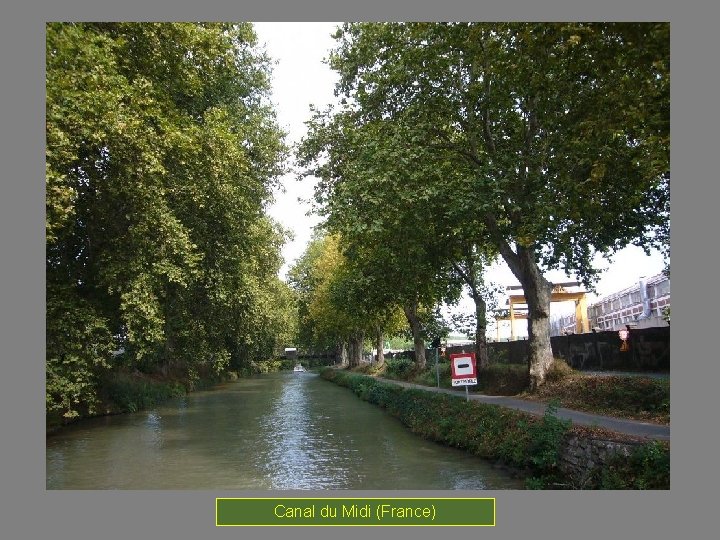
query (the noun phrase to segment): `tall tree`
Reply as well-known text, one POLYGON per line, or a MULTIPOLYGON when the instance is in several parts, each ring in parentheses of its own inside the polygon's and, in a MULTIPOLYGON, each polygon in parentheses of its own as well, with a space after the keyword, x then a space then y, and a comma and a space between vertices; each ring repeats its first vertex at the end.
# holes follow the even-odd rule
POLYGON ((355 270, 360 285, 365 311, 378 316, 396 306, 403 309, 413 336, 416 362, 421 370, 425 365, 425 336, 423 319, 419 312, 447 297, 458 294, 457 287, 447 279, 446 257, 449 251, 446 237, 437 228, 445 226, 443 219, 437 217, 442 213, 443 175, 449 167, 430 169, 422 165, 429 163, 425 148, 410 144, 406 137, 408 133, 383 120, 361 124, 351 111, 317 113, 309 123, 309 133, 300 146, 298 154, 306 172, 318 178, 316 197, 319 213, 324 216, 327 229, 341 232, 344 253, 355 270))
POLYGON ((381 120, 413 129, 406 142, 425 149, 421 157, 429 161, 426 168, 451 162, 457 164, 458 193, 469 196, 457 202, 471 210, 477 223, 466 225, 485 232, 522 285, 529 307, 529 369, 532 388, 541 385, 552 359, 549 335, 549 311, 552 286, 543 275, 543 269, 559 268, 577 275, 590 287, 596 275, 591 263, 595 253, 608 254, 632 242, 646 248, 660 243, 669 222, 669 25, 649 23, 432 24, 428 23, 390 24, 345 24, 336 36, 339 44, 331 57, 331 66, 341 74, 337 90, 353 107, 355 121, 368 126, 381 120))
MULTIPOLYGON (((234 355, 271 355, 275 329, 259 316, 275 304, 281 311, 287 298, 277 281, 283 232, 263 214, 287 153, 269 101, 269 60, 258 47, 250 24, 51 23, 46 27, 46 160, 48 350, 49 402, 60 403, 65 399, 55 382, 63 379, 72 349, 68 341, 74 321, 85 320, 97 340, 84 344, 93 354, 79 356, 97 381, 95 370, 111 361, 108 349, 125 350, 124 357, 138 369, 182 368, 192 377, 201 369, 223 371, 234 355), (65 311, 74 314, 50 320, 65 311)), ((88 383, 85 403, 92 401, 92 384, 88 383)), ((274 324, 281 324, 279 317, 270 317, 274 324)))
POLYGON ((309 247, 308 252, 317 254, 312 260, 312 265, 308 273, 314 286, 307 297, 307 309, 304 321, 312 338, 312 343, 320 345, 335 343, 342 363, 347 360, 350 367, 358 366, 362 358, 364 339, 369 323, 363 316, 362 312, 352 301, 348 294, 353 287, 351 272, 340 248, 340 237, 336 235, 327 235, 315 241, 315 245, 309 247))

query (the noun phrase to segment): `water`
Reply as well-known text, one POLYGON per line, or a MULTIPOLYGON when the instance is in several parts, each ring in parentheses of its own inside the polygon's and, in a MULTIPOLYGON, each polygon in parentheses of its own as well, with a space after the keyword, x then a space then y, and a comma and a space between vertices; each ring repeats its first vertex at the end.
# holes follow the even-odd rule
POLYGON ((310 373, 290 373, 269 374, 224 384, 208 391, 197 392, 150 410, 132 414, 85 420, 47 438, 46 453, 47 489, 239 489, 243 490, 418 489, 523 489, 523 482, 462 451, 420 439, 378 407, 362 401, 351 392, 310 373))

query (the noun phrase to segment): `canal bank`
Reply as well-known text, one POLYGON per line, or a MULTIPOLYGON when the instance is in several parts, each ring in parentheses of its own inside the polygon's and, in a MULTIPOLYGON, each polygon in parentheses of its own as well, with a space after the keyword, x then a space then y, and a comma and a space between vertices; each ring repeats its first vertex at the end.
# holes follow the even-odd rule
MULTIPOLYGON (((538 410, 530 412, 495 404, 481 403, 477 398, 469 402, 453 393, 430 388, 379 380, 373 377, 328 368, 321 373, 324 378, 351 389, 359 397, 382 408, 401 421, 412 431, 422 436, 526 471, 529 487, 573 489, 588 488, 611 489, 669 489, 669 442, 651 441, 645 438, 617 434, 605 429, 573 426, 571 420, 558 417, 556 408, 543 405, 543 416, 537 416, 538 410)), ((530 402, 536 409, 540 404, 530 402)))

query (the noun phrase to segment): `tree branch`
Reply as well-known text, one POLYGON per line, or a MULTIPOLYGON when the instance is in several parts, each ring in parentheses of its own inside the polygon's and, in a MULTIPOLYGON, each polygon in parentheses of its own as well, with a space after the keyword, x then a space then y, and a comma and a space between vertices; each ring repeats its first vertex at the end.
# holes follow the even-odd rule
POLYGON ((441 130, 437 128, 431 128, 432 132, 441 139, 445 141, 445 144, 435 144, 431 143, 428 147, 437 149, 450 150, 467 159, 476 166, 481 166, 484 164, 482 160, 480 160, 478 156, 472 152, 469 152, 458 145, 451 142, 447 135, 441 130))
POLYGON ((513 251, 510 245, 505 238, 500 232, 496 217, 493 213, 489 212, 484 216, 484 222, 495 241, 503 258, 506 262, 515 276, 517 277, 522 270, 518 254, 513 251))

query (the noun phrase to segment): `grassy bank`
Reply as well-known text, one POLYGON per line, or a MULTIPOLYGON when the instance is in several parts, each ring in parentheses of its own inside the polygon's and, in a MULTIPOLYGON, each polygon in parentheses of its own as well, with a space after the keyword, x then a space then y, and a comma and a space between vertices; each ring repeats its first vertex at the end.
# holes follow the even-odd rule
POLYGON ((547 382, 535 393, 522 393, 521 397, 543 401, 556 400, 564 407, 598 414, 653 422, 667 425, 670 421, 670 380, 636 376, 616 376, 612 375, 596 376, 584 374, 571 369, 561 361, 557 361, 548 374, 547 382))
MULTIPOLYGON (((572 369, 563 360, 556 360, 547 377, 546 383, 535 393, 527 393, 528 378, 526 365, 495 363, 479 371, 477 386, 471 386, 469 391, 492 395, 516 396, 548 403, 557 402, 558 406, 621 418, 648 421, 668 425, 670 420, 670 389, 668 380, 634 376, 605 376, 584 374, 572 369)), ((434 362, 429 362, 425 370, 417 371, 413 362, 406 358, 388 359, 383 367, 365 366, 361 371, 368 374, 430 386, 437 386, 437 377, 434 362)), ((449 362, 439 362, 438 367, 441 388, 451 388, 449 362)))
MULTIPOLYGON (((543 418, 498 406, 466 401, 462 398, 450 395, 405 388, 364 375, 328 368, 320 372, 323 377, 350 389, 361 398, 382 408, 400 420, 413 432, 425 438, 466 450, 480 457, 498 462, 522 473, 530 488, 572 487, 560 468, 560 454, 567 437, 572 434, 583 433, 574 431, 569 422, 557 419, 551 406, 543 418)), ((667 489, 669 485, 669 448, 661 443, 638 446, 631 456, 614 461, 594 471, 591 480, 582 487, 601 489, 667 489)))

